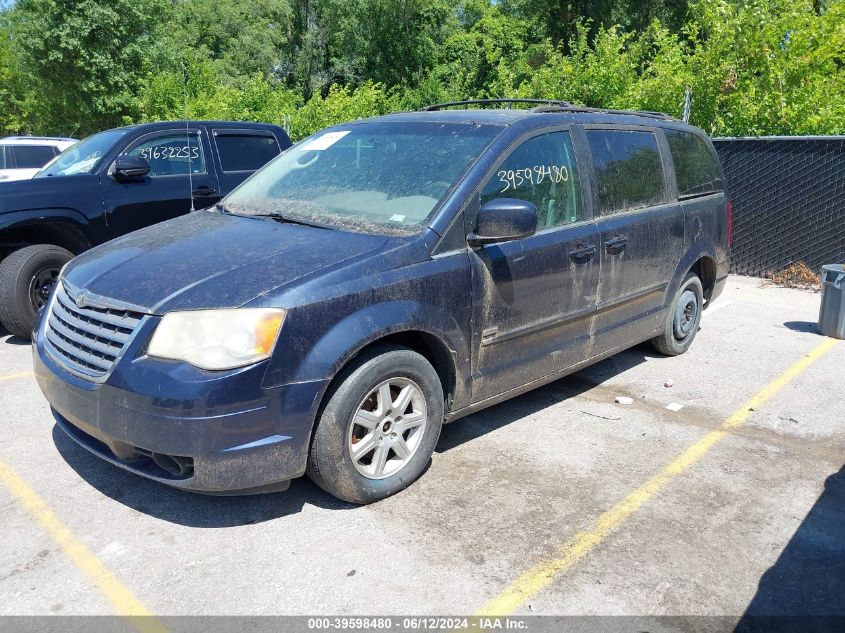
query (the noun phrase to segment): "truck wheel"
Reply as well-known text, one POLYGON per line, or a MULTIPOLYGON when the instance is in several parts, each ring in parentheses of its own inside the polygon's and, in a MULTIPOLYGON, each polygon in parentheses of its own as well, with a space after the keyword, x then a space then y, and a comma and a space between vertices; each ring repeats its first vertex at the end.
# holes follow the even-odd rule
POLYGON ((664 333, 652 339, 652 343, 658 352, 667 356, 677 356, 687 351, 691 345, 699 328, 703 305, 703 287, 699 278, 695 273, 688 273, 669 306, 664 333))
POLYGON ((365 504, 383 499, 405 488, 415 481, 426 468, 439 437, 444 413, 443 390, 437 373, 424 357, 406 348, 392 346, 378 349, 360 359, 340 377, 339 385, 330 396, 320 418, 312 440, 306 473, 321 488, 340 499, 354 503, 365 504))
POLYGON ((29 338, 36 319, 37 311, 46 304, 55 285, 62 267, 75 256, 72 253, 58 246, 42 244, 25 247, 16 251, 0 262, 0 321, 10 334, 23 338, 29 338))

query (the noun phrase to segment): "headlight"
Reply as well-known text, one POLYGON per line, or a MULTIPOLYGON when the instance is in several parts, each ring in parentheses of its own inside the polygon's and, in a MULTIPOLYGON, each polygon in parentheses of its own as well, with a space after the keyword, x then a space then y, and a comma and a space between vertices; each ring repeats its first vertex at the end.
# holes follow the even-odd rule
POLYGON ((228 309, 173 312, 166 314, 158 325, 148 348, 148 355, 157 357, 184 361, 202 369, 211 370, 231 369, 254 363, 269 357, 272 352, 285 316, 285 311, 281 309, 228 309))

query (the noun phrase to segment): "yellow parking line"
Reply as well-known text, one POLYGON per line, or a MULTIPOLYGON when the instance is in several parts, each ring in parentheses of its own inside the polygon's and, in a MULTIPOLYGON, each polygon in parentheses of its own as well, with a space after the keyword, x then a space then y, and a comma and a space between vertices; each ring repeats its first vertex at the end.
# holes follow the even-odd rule
POLYGON ((110 601, 120 615, 127 616, 131 624, 141 633, 168 633, 166 629, 153 617, 151 613, 132 593, 83 543, 79 541, 32 488, 6 464, 0 459, 0 481, 23 505, 80 570, 84 572, 110 601))
POLYGON ((614 530, 676 477, 682 474, 701 459, 709 450, 731 430, 743 424, 754 410, 758 409, 797 376, 836 345, 836 339, 827 339, 762 389, 716 429, 708 433, 685 451, 655 476, 614 506, 599 516, 592 529, 578 533, 559 548, 556 554, 520 576, 501 593, 487 603, 477 612, 478 616, 509 615, 552 583, 556 575, 566 572, 588 553, 600 544, 614 530))
POLYGON ((34 375, 32 371, 27 371, 0 376, 0 381, 4 381, 17 379, 21 378, 30 377, 34 375))

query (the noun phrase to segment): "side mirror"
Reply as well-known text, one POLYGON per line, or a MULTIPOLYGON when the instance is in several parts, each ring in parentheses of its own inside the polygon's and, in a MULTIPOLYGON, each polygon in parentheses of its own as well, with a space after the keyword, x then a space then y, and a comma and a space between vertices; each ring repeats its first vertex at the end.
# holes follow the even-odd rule
POLYGON ((528 201, 506 198, 499 198, 487 202, 481 208, 478 213, 475 232, 468 235, 468 241, 472 244, 476 245, 520 239, 531 236, 536 232, 537 222, 537 211, 535 205, 528 201))
POLYGON ((145 159, 139 156, 122 155, 117 157, 113 165, 112 174, 116 179, 125 181, 143 178, 150 170, 150 165, 145 159))

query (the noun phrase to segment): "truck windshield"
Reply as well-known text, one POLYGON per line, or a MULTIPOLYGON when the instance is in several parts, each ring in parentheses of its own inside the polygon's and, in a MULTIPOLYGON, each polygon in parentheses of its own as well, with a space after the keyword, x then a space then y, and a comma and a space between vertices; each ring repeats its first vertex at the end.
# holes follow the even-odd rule
POLYGON ((43 169, 37 173, 35 177, 61 176, 79 174, 90 174, 96 169, 102 158, 128 130, 110 130, 93 135, 69 147, 43 169))
POLYGON ((377 234, 410 235, 419 231, 431 217, 439 203, 501 128, 470 123, 402 122, 354 123, 318 133, 294 146, 263 168, 222 201, 223 207, 232 214, 271 217, 377 234))

